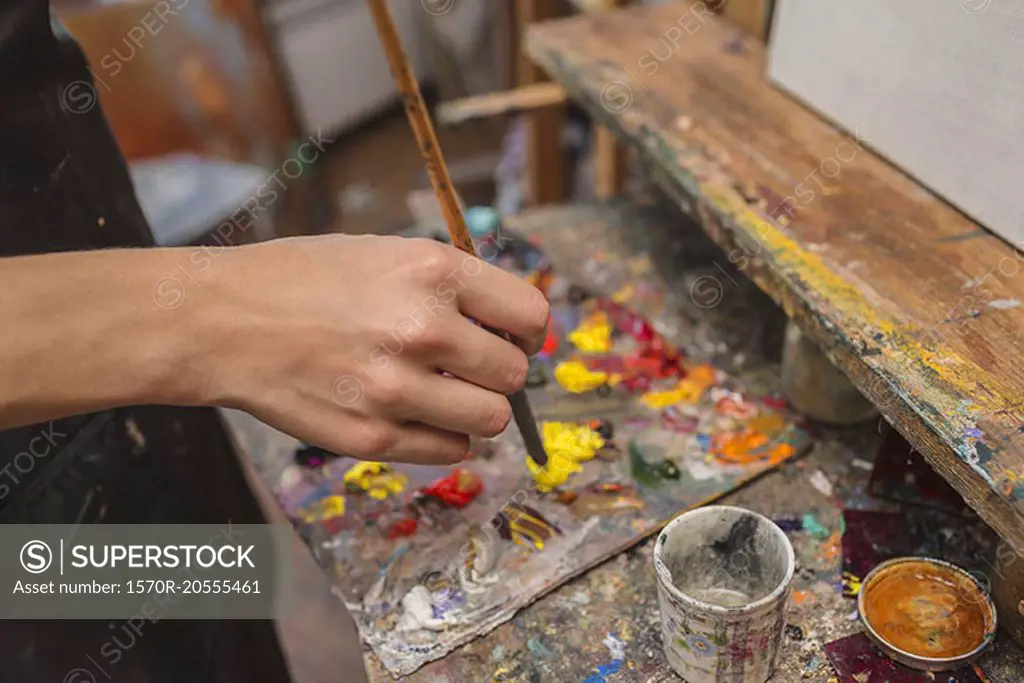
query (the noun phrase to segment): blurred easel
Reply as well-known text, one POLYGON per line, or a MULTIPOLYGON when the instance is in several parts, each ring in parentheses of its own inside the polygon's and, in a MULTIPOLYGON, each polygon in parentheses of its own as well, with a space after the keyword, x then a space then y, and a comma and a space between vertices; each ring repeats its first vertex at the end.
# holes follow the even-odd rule
MULTIPOLYGON (((632 0, 517 0, 502 5, 505 15, 500 19, 508 25, 508 46, 500 46, 511 54, 509 81, 516 85, 512 89, 446 102, 435 112, 440 125, 456 125, 491 116, 526 113, 529 117, 526 147, 526 203, 530 206, 562 202, 568 198, 569 181, 561 141, 565 120, 566 93, 558 84, 552 83, 543 70, 528 59, 521 48, 523 38, 530 24, 572 14, 610 11, 632 4, 632 0)), ((599 199, 621 195, 628 173, 626 151, 605 127, 595 126, 592 135, 594 174, 594 193, 599 199)), ((743 31, 763 40, 767 40, 774 0, 707 0, 708 7, 719 13, 743 31)))
MULTIPOLYGON (((551 82, 547 75, 527 58, 520 47, 528 26, 532 23, 565 16, 575 11, 584 12, 601 11, 629 4, 630 0, 608 0, 561 2, 550 0, 516 0, 503 6, 504 15, 502 19, 509 27, 506 51, 511 55, 509 80, 516 85, 513 89, 444 103, 436 114, 441 125, 454 125, 489 116, 525 113, 529 115, 526 148, 526 203, 531 206, 560 202, 567 199, 569 182, 561 141, 565 120, 565 93, 561 87, 551 82)), ((625 153, 605 130, 597 129, 594 133, 593 143, 596 171, 596 194, 600 197, 614 196, 620 192, 625 178, 625 153)))

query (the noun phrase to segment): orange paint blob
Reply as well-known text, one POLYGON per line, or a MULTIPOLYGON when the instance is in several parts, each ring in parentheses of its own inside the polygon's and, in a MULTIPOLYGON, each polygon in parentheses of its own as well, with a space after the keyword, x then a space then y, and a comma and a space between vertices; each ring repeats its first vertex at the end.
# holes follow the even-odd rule
POLYGON ((724 463, 734 465, 748 465, 766 462, 774 465, 782 462, 792 456, 795 451, 792 445, 784 442, 779 442, 767 449, 762 448, 769 443, 768 435, 752 429, 747 428, 738 432, 729 432, 718 434, 712 437, 710 453, 724 463))
POLYGON ((712 452, 727 462, 738 464, 746 464, 765 459, 766 455, 762 453, 755 454, 750 452, 767 444, 768 440, 766 435, 750 429, 745 429, 739 432, 729 432, 715 435, 712 440, 712 452))
POLYGON ((774 446, 769 455, 769 461, 774 464, 778 464, 792 456, 795 451, 792 445, 782 442, 774 446))
POLYGON ((712 366, 708 364, 701 364, 686 370, 686 378, 698 386, 703 390, 715 385, 717 382, 717 370, 712 366))
POLYGON ((832 566, 840 560, 842 549, 842 532, 836 530, 823 542, 820 556, 825 566, 832 566))
POLYGON ((970 578, 950 568, 924 561, 904 561, 883 568, 866 582, 861 589, 862 615, 877 634, 894 647, 919 657, 938 658, 951 658, 968 654, 981 646, 992 629, 993 617, 989 601, 970 578))
POLYGON ((791 600, 794 605, 808 605, 813 604, 816 602, 814 594, 810 591, 800 590, 794 590, 791 594, 791 600))

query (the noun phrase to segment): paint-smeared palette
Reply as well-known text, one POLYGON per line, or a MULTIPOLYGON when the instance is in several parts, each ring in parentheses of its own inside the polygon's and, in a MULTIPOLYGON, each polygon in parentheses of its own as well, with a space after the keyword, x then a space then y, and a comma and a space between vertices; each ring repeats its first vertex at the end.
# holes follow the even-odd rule
MULTIPOLYGON (((473 443, 473 456, 457 470, 427 466, 359 467, 349 458, 331 461, 319 470, 292 467, 283 475, 277 495, 331 574, 336 593, 345 600, 365 641, 394 675, 405 675, 510 619, 516 611, 574 576, 638 542, 683 510, 711 501, 801 451, 809 440, 772 397, 750 397, 736 382, 708 364, 683 358, 658 331, 661 320, 649 322, 632 310, 627 294, 592 296, 555 278, 545 267, 543 255, 518 240, 505 263, 546 288, 553 305, 553 333, 531 375, 530 400, 542 425, 551 460, 548 470, 532 477, 520 437, 514 427, 497 439, 473 443)), ((633 291, 650 291, 638 276, 633 291)))

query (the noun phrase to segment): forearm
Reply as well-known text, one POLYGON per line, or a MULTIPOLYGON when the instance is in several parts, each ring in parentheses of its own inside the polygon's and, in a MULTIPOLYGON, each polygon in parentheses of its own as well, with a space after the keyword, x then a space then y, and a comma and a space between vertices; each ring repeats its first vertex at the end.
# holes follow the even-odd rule
POLYGON ((154 403, 191 404, 201 401, 201 371, 196 361, 203 344, 198 332, 204 309, 201 301, 176 300, 186 278, 170 281, 190 252, 178 248, 81 252, 0 259, 0 429, 123 405, 154 403))
POLYGON ((324 235, 218 249, 146 249, 74 253, 0 259, 0 428, 125 405, 148 404, 228 406, 238 408, 307 443, 358 457, 426 462, 455 462, 466 456, 470 436, 491 437, 501 432, 512 417, 507 395, 523 388, 528 372, 527 354, 539 350, 546 336, 548 305, 542 293, 517 277, 436 241, 364 236, 324 235), (522 347, 480 328, 474 321, 508 332, 522 347))

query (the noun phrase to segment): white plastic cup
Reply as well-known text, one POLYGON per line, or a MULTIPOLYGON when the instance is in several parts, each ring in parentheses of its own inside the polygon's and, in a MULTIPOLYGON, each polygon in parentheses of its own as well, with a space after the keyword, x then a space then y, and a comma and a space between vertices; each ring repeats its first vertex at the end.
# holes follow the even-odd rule
POLYGON ((784 532, 767 517, 744 509, 730 506, 709 506, 683 513, 667 525, 658 537, 652 557, 657 578, 664 650, 671 668, 688 683, 765 683, 774 669, 784 632, 789 593, 795 569, 795 552, 784 532))

